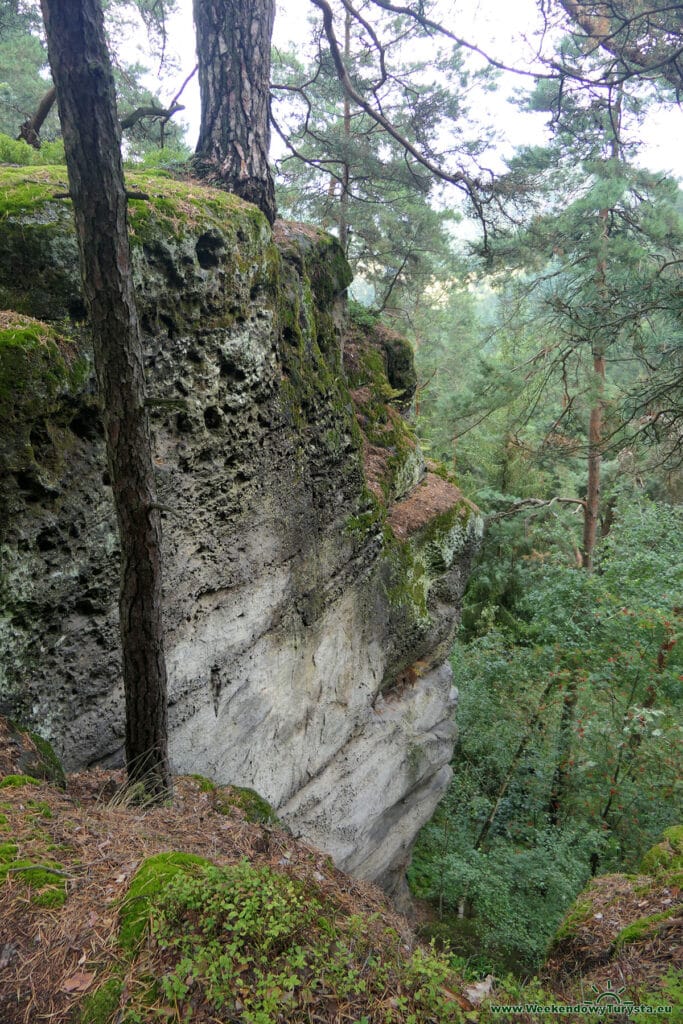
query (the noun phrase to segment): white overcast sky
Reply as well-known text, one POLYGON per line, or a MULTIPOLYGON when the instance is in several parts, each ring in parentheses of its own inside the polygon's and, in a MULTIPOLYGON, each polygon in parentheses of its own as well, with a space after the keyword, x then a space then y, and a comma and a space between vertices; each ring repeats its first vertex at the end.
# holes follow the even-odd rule
MULTIPOLYGON (((455 33, 476 44, 504 63, 531 69, 533 64, 533 48, 524 39, 538 23, 537 0, 442 0, 442 19, 455 33)), ((647 149, 643 159, 650 168, 683 177, 683 113, 679 108, 650 113, 642 133, 647 149)), ((506 98, 526 80, 504 74, 499 91, 485 99, 479 112, 484 120, 492 118, 508 139, 503 151, 509 154, 516 145, 543 143, 542 119, 538 116, 522 115, 506 98)), ((180 60, 181 70, 176 80, 179 84, 196 63, 191 0, 179 0, 178 10, 169 23, 169 44, 180 60)), ((306 0, 278 0, 274 42, 284 47, 306 38, 308 16, 312 8, 306 0)), ((183 117, 190 129, 188 140, 194 146, 199 125, 199 96, 195 79, 182 96, 186 107, 183 117)))

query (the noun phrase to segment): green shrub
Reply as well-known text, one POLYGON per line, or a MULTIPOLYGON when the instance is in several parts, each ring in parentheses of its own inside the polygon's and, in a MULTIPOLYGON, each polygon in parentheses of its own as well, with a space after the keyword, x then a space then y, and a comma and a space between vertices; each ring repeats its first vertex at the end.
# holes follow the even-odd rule
POLYGON ((63 141, 45 142, 38 151, 22 140, 15 140, 6 135, 0 133, 0 163, 12 164, 24 166, 31 165, 39 166, 48 165, 63 165, 65 161, 63 141))
POLYGON ((197 874, 178 873, 158 890, 151 913, 151 945, 138 964, 141 979, 148 978, 146 990, 133 985, 126 1021, 185 1020, 198 1000, 220 1019, 236 1019, 248 1024, 273 1024, 286 1018, 288 1024, 311 1021, 311 1006, 346 1006, 350 1019, 367 1024, 418 1024, 433 1019, 445 1024, 461 1021, 458 1007, 443 990, 450 974, 447 962, 426 949, 408 954, 399 935, 372 918, 344 915, 306 883, 245 862, 226 867, 205 867, 197 874))

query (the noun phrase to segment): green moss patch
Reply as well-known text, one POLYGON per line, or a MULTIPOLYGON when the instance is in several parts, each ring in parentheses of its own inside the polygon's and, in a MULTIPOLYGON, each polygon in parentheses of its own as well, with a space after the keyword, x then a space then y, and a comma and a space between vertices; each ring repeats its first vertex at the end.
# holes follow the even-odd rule
POLYGON ((37 396, 42 400, 51 397, 68 381, 69 369, 65 354, 65 344, 49 326, 39 321, 10 312, 1 312, 0 317, 0 417, 7 418, 16 405, 34 404, 37 396))
POLYGON ((53 908, 63 905, 67 898, 66 881, 63 877, 62 865, 55 861, 45 861, 38 864, 27 858, 18 856, 19 848, 14 842, 0 843, 0 886, 4 883, 10 876, 29 890, 31 901, 34 905, 53 908))
MULTIPOLYGON (((0 312, 0 432, 4 438, 0 456, 0 471, 19 472, 36 479, 36 493, 43 495, 47 493, 45 484, 41 482, 43 474, 57 472, 74 438, 54 416, 64 395, 78 387, 87 371, 87 363, 78 353, 77 346, 43 322, 12 312, 0 312), (40 427, 37 448, 33 428, 37 423, 40 427)), ((64 773, 49 744, 39 736, 32 735, 31 740, 42 770, 35 773, 64 785, 64 773)))
POLYGON ((178 874, 196 873, 198 869, 209 864, 207 860, 198 856, 176 852, 170 852, 156 855, 148 858, 141 864, 132 880, 120 911, 119 943, 125 951, 132 952, 139 943, 146 929, 151 908, 170 880, 178 874))
POLYGON ((9 774, 0 779, 0 789, 5 788, 21 787, 27 785, 41 785, 40 780, 39 780, 32 776, 20 774, 9 774))
POLYGON ((256 792, 252 789, 244 787, 229 786, 217 790, 214 802, 215 809, 222 814, 229 814, 235 808, 242 810, 248 822, 266 824, 279 824, 279 820, 270 804, 256 792))
POLYGON ((680 916, 682 908, 679 904, 662 912, 656 913, 639 919, 622 929, 617 936, 614 943, 615 951, 619 951, 624 945, 645 940, 655 933, 667 919, 680 916))
POLYGON ((52 909, 62 906, 67 901, 67 894, 65 888, 50 887, 38 893, 31 898, 31 902, 36 906, 52 909))
POLYGON ((662 842, 656 845, 647 852, 643 858, 640 868, 643 874, 659 875, 663 873, 683 871, 683 826, 674 826, 664 831, 662 842))
POLYGON ((216 788, 216 784, 211 780, 199 774, 193 774, 189 777, 194 780, 198 785, 201 792, 213 792, 216 788))
POLYGON ((585 896, 580 896, 575 902, 563 919, 554 938, 555 943, 573 936, 579 928, 589 920, 592 913, 593 905, 591 899, 585 896))
POLYGON ((0 865, 11 863, 15 858, 18 851, 17 844, 10 842, 5 843, 0 843, 0 865))
POLYGON ((28 169, 23 167, 1 167, 0 172, 0 180, 2 184, 0 191, 0 220, 23 215, 28 213, 39 214, 46 204, 59 204, 69 208, 68 200, 55 200, 54 195, 61 187, 62 191, 68 189, 66 167, 58 168, 37 167, 28 169))
POLYGON ((119 1008, 123 986, 122 981, 117 975, 109 978, 93 992, 86 995, 80 1005, 75 1018, 76 1024, 109 1024, 119 1008))

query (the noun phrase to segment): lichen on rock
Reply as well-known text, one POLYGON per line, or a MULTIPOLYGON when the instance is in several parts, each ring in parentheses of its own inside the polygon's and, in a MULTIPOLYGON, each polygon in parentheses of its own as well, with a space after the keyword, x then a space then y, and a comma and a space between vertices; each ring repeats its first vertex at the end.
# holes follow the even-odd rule
MULTIPOLYGON (((273 234, 260 212, 228 194, 162 175, 131 176, 131 184, 151 197, 130 203, 131 242, 145 357, 157 484, 164 513, 165 619, 170 705, 171 753, 175 770, 258 791, 290 829, 327 849, 341 865, 391 887, 399 884, 414 836, 446 788, 455 730, 449 669, 444 663, 482 521, 455 486, 428 469, 405 414, 414 375, 406 343, 377 326, 364 331, 348 322, 345 299, 351 273, 336 240, 313 228, 277 223, 273 234)), ((63 169, 29 168, 0 170, 4 188, 0 296, 15 329, 33 331, 37 339, 22 350, 36 362, 30 386, 0 410, 3 431, 12 426, 15 456, 0 485, 2 565, 0 577, 0 707, 53 742, 68 769, 94 762, 121 763, 123 720, 117 632, 117 539, 83 312, 70 204, 53 196, 64 188, 63 169)))

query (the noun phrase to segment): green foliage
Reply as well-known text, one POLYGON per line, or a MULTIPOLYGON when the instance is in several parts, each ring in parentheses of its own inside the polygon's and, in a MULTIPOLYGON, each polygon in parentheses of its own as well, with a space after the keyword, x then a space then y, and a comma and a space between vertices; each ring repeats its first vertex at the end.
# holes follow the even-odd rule
POLYGON ((639 868, 642 873, 654 875, 667 874, 673 871, 679 871, 683 873, 683 826, 674 826, 665 830, 663 841, 649 850, 643 858, 639 868))
POLYGON ((119 976, 113 976, 108 979, 93 992, 85 996, 79 1008, 77 1020, 79 1024, 109 1024, 119 1007, 123 984, 119 976))
MULTIPOLYGON (((636 869, 645 851, 676 821, 683 773, 683 730, 681 726, 681 611, 676 598, 683 590, 683 569, 677 554, 683 519, 682 509, 642 501, 618 503, 614 524, 599 553, 597 571, 590 575, 551 559, 519 559, 517 584, 504 629, 494 628, 457 645, 452 663, 461 697, 458 715, 461 736, 450 794, 417 843, 410 880, 415 892, 438 903, 451 930, 456 951, 469 952, 482 942, 504 965, 529 968, 538 964, 561 916, 592 871, 636 869), (452 917, 458 911, 464 914, 464 926, 452 917)), ((672 827, 663 843, 647 856, 647 867, 675 862, 678 831, 672 827)))
POLYGON ((214 807, 220 813, 229 815, 232 808, 240 808, 244 813, 247 821, 264 824, 279 824, 279 820, 272 807, 267 801, 252 789, 245 787, 228 786, 217 790, 214 800, 214 807))
POLYGON ((169 880, 178 874, 196 873, 198 869, 208 863, 205 859, 194 855, 175 852, 157 854, 148 858, 141 864, 132 880, 120 911, 119 944, 126 951, 132 954, 142 938, 147 926, 151 907, 169 880))
POLYGON ((18 774, 10 774, 0 778, 0 788, 22 787, 26 785, 40 785, 40 780, 28 775, 18 774))
MULTIPOLYGON (((21 125, 36 109, 49 84, 41 74, 47 67, 47 55, 42 33, 42 29, 39 11, 34 4, 4 3, 0 14, 0 132, 15 138, 21 125)), ((54 139, 59 129, 56 110, 53 110, 43 128, 44 139, 54 139)))
POLYGON ((446 962, 424 949, 407 954, 399 936, 376 922, 355 916, 343 916, 307 885, 294 878, 243 862, 222 868, 206 866, 197 874, 178 873, 157 892, 151 912, 152 945, 138 965, 144 979, 145 969, 159 976, 159 984, 149 979, 147 990, 132 986, 125 1019, 130 1021, 183 1020, 198 998, 218 1016, 240 1019, 247 1024, 275 1024, 285 1012, 290 1024, 307 1021, 317 999, 329 1005, 343 1004, 368 1024, 413 1024, 435 1018, 441 1023, 461 1021, 458 1007, 442 992, 450 974, 446 962), (387 1002, 387 992, 397 993, 387 1002))
MULTIPOLYGON (((662 979, 661 987, 657 991, 644 993, 639 996, 638 1003, 645 1006, 656 1008, 667 1006, 671 1007, 671 1015, 664 1018, 675 1022, 683 1019, 683 976, 679 971, 671 970, 662 979)), ((638 1022, 651 1021, 652 1013, 643 1012, 633 1014, 631 1020, 638 1022)))
POLYGON ((32 147, 22 140, 16 140, 0 133, 0 163, 14 164, 23 166, 32 165, 38 166, 49 165, 64 165, 65 161, 63 144, 61 140, 44 143, 39 151, 32 147))
POLYGON ((373 309, 363 305, 354 299, 350 299, 348 305, 348 314, 351 322, 360 329, 373 330, 379 322, 379 314, 373 309))
POLYGON ((178 171, 185 167, 192 151, 179 139, 175 139, 172 145, 167 144, 162 147, 145 149, 136 159, 129 155, 125 164, 133 169, 146 170, 157 170, 178 171))
MULTIPOLYGON (((46 45, 38 6, 31 3, 5 3, 0 11, 0 130, 10 142, 15 139, 22 124, 34 115, 50 84, 46 45)), ((140 32, 140 17, 149 36, 148 55, 168 72, 165 18, 174 4, 149 3, 145 0, 110 0, 104 5, 109 41, 114 54, 114 76, 116 81, 118 109, 124 117, 134 110, 147 106, 164 107, 157 95, 142 84, 149 67, 129 63, 119 42, 132 30, 140 32)), ((182 138, 184 127, 173 121, 164 124, 160 118, 145 118, 126 131, 127 156, 140 158, 151 149, 165 146, 173 152, 172 160, 179 154, 187 155, 182 138)), ((28 164, 64 163, 57 107, 55 102, 40 130, 41 146, 39 152, 23 144, 14 143, 21 149, 7 150, 5 142, 0 142, 0 154, 0 162, 28 164), (26 154, 26 148, 34 155, 26 154)))
MULTIPOLYGON (((317 25, 306 43, 295 52, 274 54, 274 77, 288 88, 276 91, 273 112, 280 134, 286 138, 287 152, 277 166, 278 205, 288 218, 310 220, 336 232, 366 295, 372 295, 375 306, 399 314, 413 295, 427 287, 437 266, 453 262, 448 225, 458 217, 446 204, 430 202, 432 178, 365 110, 346 104, 331 57, 319 48, 317 25)), ((486 76, 467 73, 459 49, 431 47, 427 59, 417 60, 410 43, 422 33, 416 20, 386 16, 376 8, 371 19, 388 44, 383 58, 391 73, 383 75, 373 63, 374 46, 354 19, 345 44, 345 60, 355 84, 412 145, 435 160, 437 151, 457 152, 460 159, 468 162, 487 145, 486 133, 480 130, 467 139, 465 95, 468 85, 486 76)))

